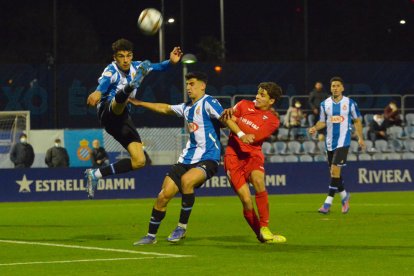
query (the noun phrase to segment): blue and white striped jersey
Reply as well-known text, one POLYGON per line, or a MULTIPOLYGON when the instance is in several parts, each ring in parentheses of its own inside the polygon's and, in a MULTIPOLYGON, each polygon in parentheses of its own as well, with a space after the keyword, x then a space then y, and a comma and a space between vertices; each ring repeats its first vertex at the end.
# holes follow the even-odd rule
POLYGON ((194 104, 189 102, 171 106, 171 110, 176 113, 180 117, 184 117, 190 136, 185 147, 178 160, 179 163, 188 164, 193 164, 201 161, 210 160, 219 162, 221 149, 220 140, 220 127, 219 118, 223 111, 222 107, 218 101, 209 95, 205 95, 194 104))
MULTIPOLYGON (((112 100, 118 91, 124 88, 124 86, 130 82, 134 78, 137 71, 137 67, 140 65, 141 61, 132 61, 129 72, 126 73, 119 69, 114 61, 105 68, 101 76, 98 80, 99 84, 96 90, 102 93, 98 108, 100 104, 112 100)), ((153 71, 164 71, 169 68, 170 64, 169 60, 166 60, 160 63, 151 63, 150 67, 151 67, 153 71)), ((136 88, 130 94, 130 98, 134 98, 136 93, 136 88)))
POLYGON ((320 121, 325 122, 326 124, 326 139, 325 143, 328 151, 332 151, 338 148, 343 147, 349 147, 351 139, 351 132, 353 121, 354 120, 361 117, 361 115, 356 102, 349 98, 344 95, 340 102, 336 103, 333 101, 332 96, 328 98, 320 104, 320 121))

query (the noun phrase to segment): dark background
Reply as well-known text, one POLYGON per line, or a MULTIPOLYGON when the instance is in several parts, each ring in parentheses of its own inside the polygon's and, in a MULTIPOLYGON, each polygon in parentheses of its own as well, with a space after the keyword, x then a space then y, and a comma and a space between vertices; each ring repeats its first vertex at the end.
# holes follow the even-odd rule
MULTIPOLYGON (((287 61, 412 61, 414 44, 414 0, 257 0, 253 1, 239 0, 224 0, 226 62, 239 62, 262 61, 270 62, 287 61), (407 23, 403 25, 399 24, 400 19, 405 19, 407 23)), ((111 43, 122 36, 135 42, 135 56, 158 61, 159 51, 158 36, 145 36, 137 31, 136 20, 141 10, 148 7, 161 8, 161 0, 131 0, 103 1, 83 0, 61 1, 56 0, 28 1, 10 1, 2 0, 0 10, 1 27, 0 32, 0 63, 45 63, 48 57, 54 54, 54 41, 56 41, 56 63, 107 63, 111 58, 111 43)), ((165 26, 165 47, 167 54, 174 45, 181 45, 184 51, 194 53, 203 61, 219 61, 216 57, 205 53, 200 44, 207 37, 220 42, 220 0, 164 0, 165 18, 173 17, 177 20, 174 24, 165 26)))

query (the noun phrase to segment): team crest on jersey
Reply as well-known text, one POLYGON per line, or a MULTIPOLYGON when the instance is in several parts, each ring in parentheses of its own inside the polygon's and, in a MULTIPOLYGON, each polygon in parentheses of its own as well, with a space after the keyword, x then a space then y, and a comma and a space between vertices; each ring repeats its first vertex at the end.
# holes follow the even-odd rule
POLYGON ((195 113, 198 115, 200 114, 201 107, 199 105, 196 109, 195 113))
POLYGON ((110 71, 105 71, 103 74, 103 76, 110 77, 112 76, 112 72, 110 71))
POLYGON ((348 109, 347 105, 345 103, 342 108, 344 111, 348 109))
POLYGON ((330 123, 342 123, 344 121, 344 117, 341 115, 337 116, 337 115, 333 116, 332 116, 330 121, 332 122, 330 123))
POLYGON ((191 134, 192 133, 198 130, 199 128, 198 124, 197 124, 193 122, 192 123, 188 123, 188 130, 191 134))

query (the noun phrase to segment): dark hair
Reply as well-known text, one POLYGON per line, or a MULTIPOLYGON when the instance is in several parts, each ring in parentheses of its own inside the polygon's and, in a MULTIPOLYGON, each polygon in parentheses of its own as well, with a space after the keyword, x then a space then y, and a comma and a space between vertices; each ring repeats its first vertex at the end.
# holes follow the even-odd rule
POLYGON ((338 76, 334 76, 336 77, 332 77, 330 81, 331 85, 332 83, 332 82, 336 81, 341 82, 342 86, 344 83, 344 82, 342 78, 338 76))
POLYGON ((273 82, 263 82, 258 85, 258 88, 261 88, 267 91, 268 94, 271 99, 275 99, 275 102, 278 102, 282 95, 283 94, 282 89, 280 86, 273 82))
POLYGON ((208 78, 208 77, 205 73, 201 72, 190 72, 185 75, 185 79, 188 80, 194 78, 207 84, 208 78))
POLYGON ((25 133, 21 133, 19 137, 19 138, 24 137, 28 138, 27 137, 27 135, 25 133))
POLYGON ((123 39, 119 39, 112 44, 112 49, 114 54, 115 54, 119 51, 133 51, 133 43, 128 40, 121 38, 123 39))
POLYGON ((56 138, 55 141, 55 143, 60 143, 61 142, 60 138, 56 138))

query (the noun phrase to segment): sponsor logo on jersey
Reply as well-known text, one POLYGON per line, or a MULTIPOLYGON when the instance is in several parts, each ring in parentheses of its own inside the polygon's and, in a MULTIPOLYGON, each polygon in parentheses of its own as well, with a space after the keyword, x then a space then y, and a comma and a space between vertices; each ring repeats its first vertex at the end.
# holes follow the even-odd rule
POLYGON ((189 123, 188 124, 188 130, 191 134, 192 133, 198 130, 199 128, 198 124, 197 124, 193 122, 189 123))
POLYGON ((240 121, 256 130, 260 129, 258 128, 260 127, 251 121, 243 117, 242 118, 241 116, 240 121))
POLYGON ((248 108, 248 111, 253 112, 255 112, 255 110, 251 108, 248 108))
POLYGON ((343 116, 341 115, 335 115, 330 117, 332 118, 330 119, 331 123, 341 123, 345 120, 343 116))
POLYGON ((263 115, 263 120, 265 120, 269 118, 265 115, 263 115))
POLYGON ((103 74, 103 76, 110 77, 112 76, 112 72, 110 71, 105 71, 103 74))

